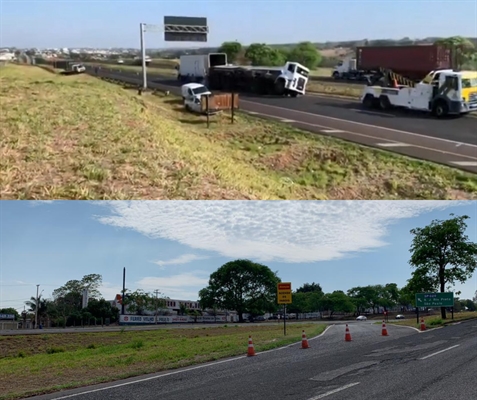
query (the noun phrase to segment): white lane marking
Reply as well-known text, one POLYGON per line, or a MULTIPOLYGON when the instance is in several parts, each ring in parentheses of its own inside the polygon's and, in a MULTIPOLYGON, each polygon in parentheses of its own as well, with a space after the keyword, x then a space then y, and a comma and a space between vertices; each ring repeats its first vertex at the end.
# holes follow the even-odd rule
POLYGON ((469 161, 452 161, 449 163, 461 166, 477 166, 477 162, 469 161))
POLYGON ((406 147, 413 146, 410 144, 403 143, 397 142, 391 142, 389 143, 376 143, 377 146, 384 147, 406 147))
POLYGON ((437 352, 431 354, 424 357, 420 358, 420 360, 423 360, 439 354, 444 352, 455 348, 461 346, 459 345, 455 345, 450 347, 437 352))
POLYGON ((346 131, 334 129, 328 129, 324 130, 321 130, 321 132, 328 133, 342 133, 346 132, 346 131))
POLYGON ((335 121, 349 123, 366 127, 376 128, 392 132, 397 132, 402 133, 408 135, 419 137, 423 137, 434 140, 441 141, 454 144, 458 143, 458 144, 477 148, 477 145, 470 144, 456 141, 419 134, 406 131, 364 123, 343 119, 324 115, 320 114, 312 113, 298 110, 285 108, 262 103, 259 103, 247 100, 241 99, 242 103, 250 103, 280 110, 295 112, 301 114, 318 117, 325 118, 335 121))
MULTIPOLYGON (((412 145, 413 147, 434 152, 452 155, 460 157, 465 158, 475 159, 475 157, 459 154, 447 151, 440 150, 423 146, 416 145, 412 145)), ((331 130, 332 128, 321 125, 311 123, 302 121, 297 121, 294 123, 301 125, 316 127, 325 128, 331 130)), ((350 134, 354 136, 364 137, 372 139, 378 139, 378 137, 365 134, 349 131, 342 131, 350 134)), ((278 116, 262 113, 254 112, 254 115, 263 116, 276 119, 280 117, 276 117, 278 116)), ((418 157, 414 157, 422 161, 433 162, 427 159, 419 159, 418 157)), ((363 144, 354 142, 358 145, 364 146, 363 144)), ((316 133, 315 131, 311 133, 316 133)), ((255 103, 258 104, 260 103, 255 103)))
MULTIPOLYGON (((60 400, 97 392, 116 388, 161 378, 167 376, 175 375, 181 373, 203 368, 224 363, 235 361, 241 359, 247 358, 247 356, 239 356, 234 358, 225 360, 218 361, 184 369, 178 371, 174 371, 151 377, 139 379, 132 381, 113 385, 102 388, 91 390, 69 395, 61 397, 55 398, 55 400, 60 400)), ((299 343, 301 343, 301 341, 286 346, 257 353, 257 355, 270 352, 281 350, 290 347, 299 343)), ((328 329, 332 328, 335 325, 329 325, 321 334, 312 338, 307 340, 310 341, 316 339, 322 336, 326 333, 328 329)))
POLYGON ((296 122, 295 120, 287 119, 280 119, 281 122, 286 123, 291 123, 296 122))
POLYGON ((318 400, 336 393, 346 389, 350 388, 359 384, 361 382, 356 382, 354 383, 348 384, 341 387, 325 393, 311 398, 307 400, 318 400))

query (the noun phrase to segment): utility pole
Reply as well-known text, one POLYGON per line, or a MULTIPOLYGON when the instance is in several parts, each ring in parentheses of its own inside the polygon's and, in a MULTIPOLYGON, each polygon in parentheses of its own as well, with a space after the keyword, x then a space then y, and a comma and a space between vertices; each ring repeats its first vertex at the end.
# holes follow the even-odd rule
POLYGON ((35 329, 38 328, 38 316, 39 298, 39 284, 37 284, 36 287, 37 287, 36 300, 35 317, 35 329))
POLYGON ((155 294, 155 324, 157 324, 157 320, 158 304, 158 296, 159 290, 156 289, 154 292, 155 294))
POLYGON ((145 32, 145 25, 147 24, 141 23, 140 24, 140 43, 141 47, 142 67, 142 71, 143 89, 147 89, 147 78, 146 59, 146 52, 144 36, 145 32))

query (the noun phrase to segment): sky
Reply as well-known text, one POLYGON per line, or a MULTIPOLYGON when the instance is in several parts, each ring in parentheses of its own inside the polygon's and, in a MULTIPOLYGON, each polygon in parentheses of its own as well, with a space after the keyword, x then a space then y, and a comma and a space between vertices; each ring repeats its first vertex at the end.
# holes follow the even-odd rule
MULTIPOLYGON (((273 43, 290 43, 302 41, 314 42, 411 37, 416 38, 459 35, 473 37, 477 36, 477 0, 298 0, 92 0, 0 0, 0 47, 14 46, 22 48, 28 47, 51 48, 74 47, 124 47, 139 48, 139 23, 162 25, 164 16, 207 17, 210 33, 207 46, 219 46, 223 41, 237 40, 246 45, 254 42, 273 43)), ((146 38, 146 47, 153 48, 182 47, 195 47, 195 43, 164 42, 161 33, 147 33, 146 38)))
MULTIPOLYGON (((74 279, 80 280, 84 275, 95 273, 103 275, 103 284, 100 290, 104 298, 112 300, 122 287, 122 270, 126 267, 126 288, 134 290, 139 288, 149 292, 156 290, 173 299, 197 300, 198 291, 207 285, 209 276, 226 262, 243 258, 264 264, 277 273, 283 282, 291 282, 293 291, 305 283, 318 282, 326 292, 373 284, 397 283, 399 287, 404 286, 412 271, 409 262, 412 228, 425 226, 435 219, 447 219, 451 213, 469 216, 467 234, 472 241, 477 241, 477 202, 437 201, 201 201, 116 201, 112 202, 64 201, 1 201, 0 209, 0 308, 11 307, 22 311, 26 300, 35 295, 37 283, 42 297, 49 298, 53 290, 74 279)), ((477 288, 477 275, 462 285, 456 285, 455 290, 461 290, 461 298, 472 298, 477 288)))

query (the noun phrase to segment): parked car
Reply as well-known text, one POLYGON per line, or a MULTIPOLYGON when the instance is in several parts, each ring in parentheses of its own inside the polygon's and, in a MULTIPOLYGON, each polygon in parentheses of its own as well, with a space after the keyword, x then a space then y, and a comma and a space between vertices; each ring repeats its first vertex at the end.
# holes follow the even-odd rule
POLYGON ((361 316, 363 315, 359 316, 355 319, 358 321, 366 321, 367 319, 367 317, 365 316, 361 316))
POLYGON ((395 319, 405 319, 405 316, 401 314, 397 314, 399 315, 396 315, 395 319))
POLYGON ((262 316, 258 316, 254 319, 257 321, 265 321, 265 318, 262 316))

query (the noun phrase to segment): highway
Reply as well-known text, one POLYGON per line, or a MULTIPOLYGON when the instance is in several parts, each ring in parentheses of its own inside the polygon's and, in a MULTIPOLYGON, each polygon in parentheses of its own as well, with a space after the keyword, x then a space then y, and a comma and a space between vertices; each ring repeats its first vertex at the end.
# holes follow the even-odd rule
MULTIPOLYGON (((335 137, 369 146, 383 149, 416 158, 440 163, 475 173, 477 173, 477 118, 470 116, 438 120, 426 114, 403 111, 384 112, 363 110, 357 100, 315 95, 309 95, 298 98, 280 98, 268 96, 257 96, 241 94, 240 105, 241 110, 257 116, 280 121, 312 132, 335 137)), ((138 73, 101 67, 99 76, 140 84, 143 78, 138 73)), ((148 74, 148 87, 170 91, 178 95, 179 83, 168 78, 163 78, 148 74)), ((87 72, 94 75, 94 68, 89 65, 87 72)))
POLYGON ((419 333, 413 328, 388 325, 389 336, 381 336, 381 327, 370 322, 350 323, 352 342, 344 342, 345 328, 343 324, 332 325, 319 337, 309 341, 310 349, 301 349, 298 343, 281 349, 258 353, 256 357, 243 356, 156 374, 34 397, 35 400, 66 399, 90 400, 117 399, 139 400, 146 399, 177 400, 282 400, 316 400, 324 398, 331 400, 428 400, 472 400, 477 398, 477 387, 475 383, 475 372, 477 368, 477 319, 419 333))

